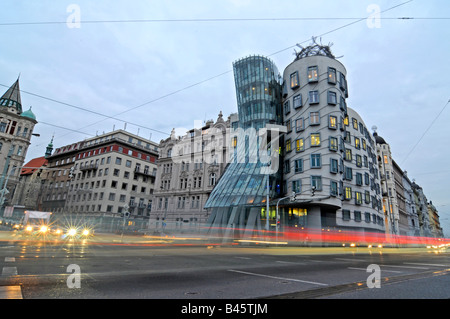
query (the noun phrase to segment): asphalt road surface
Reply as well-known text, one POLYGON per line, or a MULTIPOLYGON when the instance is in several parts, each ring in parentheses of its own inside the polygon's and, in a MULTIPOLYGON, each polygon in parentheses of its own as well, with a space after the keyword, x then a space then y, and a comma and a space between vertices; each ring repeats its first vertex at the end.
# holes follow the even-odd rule
MULTIPOLYGON (((200 241, 191 240, 166 243, 153 238, 125 238, 118 236, 98 236, 89 240, 47 241, 21 238, 12 232, 1 231, 0 236, 0 298, 47 299, 172 299, 182 301, 181 307, 189 301, 202 300, 252 300, 256 303, 270 299, 403 299, 450 299, 450 249, 444 250, 421 248, 359 248, 339 247, 331 248, 287 247, 209 245, 200 241)), ((261 307, 252 311, 263 311, 268 309, 261 307)), ((197 311, 193 307, 185 311, 197 311)))

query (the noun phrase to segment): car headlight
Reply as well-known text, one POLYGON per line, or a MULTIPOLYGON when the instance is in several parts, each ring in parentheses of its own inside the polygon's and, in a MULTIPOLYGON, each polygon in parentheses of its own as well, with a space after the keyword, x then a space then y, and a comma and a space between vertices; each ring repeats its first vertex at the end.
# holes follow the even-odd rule
POLYGON ((68 235, 71 236, 75 236, 77 232, 75 228, 72 228, 68 230, 68 235))
POLYGON ((48 227, 46 226, 41 226, 39 230, 41 233, 46 233, 48 231, 48 227))

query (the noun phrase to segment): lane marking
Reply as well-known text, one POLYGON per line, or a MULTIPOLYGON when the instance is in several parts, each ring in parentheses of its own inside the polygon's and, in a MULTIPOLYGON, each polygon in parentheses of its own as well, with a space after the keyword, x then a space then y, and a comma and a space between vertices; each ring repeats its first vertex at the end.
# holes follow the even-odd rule
POLYGON ((18 275, 17 268, 18 267, 3 267, 2 272, 2 276, 13 276, 18 275))
POLYGON ((234 258, 241 259, 249 260, 252 258, 246 257, 235 256, 234 258))
MULTIPOLYGON (((359 270, 368 271, 366 270, 368 269, 364 268, 348 267, 348 269, 355 270, 359 270)), ((403 272, 401 271, 385 270, 383 269, 380 271, 385 272, 401 273, 403 272)))
POLYGON ((448 267, 448 265, 441 264, 437 264, 421 263, 407 263, 405 262, 404 264, 416 265, 423 266, 428 266, 443 267, 448 267))
POLYGON ((292 264, 301 265, 305 265, 305 263, 296 262, 282 261, 276 261, 277 263, 292 264))
POLYGON ((21 288, 20 286, 0 286, 0 299, 23 299, 21 288))
POLYGON ((346 261, 359 262, 368 262, 365 260, 357 259, 353 259, 339 258, 333 258, 336 260, 346 261))
POLYGON ((273 279, 283 280, 290 281, 305 283, 311 284, 315 285, 328 286, 328 284, 321 283, 309 281, 281 277, 266 275, 254 273, 242 271, 230 269, 229 272, 233 272, 238 273, 255 276, 263 277, 273 279))
POLYGON ((380 267, 389 267, 404 268, 419 269, 423 269, 425 270, 430 268, 427 267, 419 267, 411 266, 395 265, 380 265, 380 267))

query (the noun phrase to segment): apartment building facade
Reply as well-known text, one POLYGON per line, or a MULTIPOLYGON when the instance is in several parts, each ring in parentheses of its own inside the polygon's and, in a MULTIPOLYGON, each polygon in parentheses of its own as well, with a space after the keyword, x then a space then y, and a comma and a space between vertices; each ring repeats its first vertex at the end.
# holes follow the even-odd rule
POLYGON ((152 202, 158 155, 158 144, 123 130, 114 131, 55 149, 54 153, 48 158, 48 168, 43 195, 42 209, 56 213, 84 214, 91 215, 100 214, 114 216, 129 212, 132 218, 149 218, 152 202))
POLYGON ((208 211, 204 209, 205 203, 209 197, 211 192, 224 171, 226 164, 228 131, 231 125, 233 115, 225 120, 221 111, 216 121, 209 120, 202 126, 188 130, 184 136, 176 136, 174 129, 170 137, 160 142, 160 149, 151 217, 150 229, 158 229, 162 228, 181 229, 197 226, 204 223, 208 217, 208 211))

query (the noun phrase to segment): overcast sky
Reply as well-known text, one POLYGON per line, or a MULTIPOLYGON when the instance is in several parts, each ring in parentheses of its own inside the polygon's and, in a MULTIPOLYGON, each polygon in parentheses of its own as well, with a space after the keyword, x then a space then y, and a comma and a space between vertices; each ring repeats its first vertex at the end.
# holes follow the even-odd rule
POLYGON ((446 237, 450 236, 450 175, 449 158, 450 80, 450 2, 446 0, 338 0, 301 1, 287 0, 182 0, 47 1, 3 0, 0 15, 0 89, 1 95, 20 76, 23 110, 32 107, 38 122, 34 131, 41 137, 33 137, 26 160, 42 156, 53 135, 55 148, 126 126, 127 131, 158 142, 167 137, 173 127, 180 134, 194 126, 194 121, 216 120, 221 110, 225 117, 237 110, 232 69, 233 61, 252 54, 270 56, 281 73, 293 59, 296 44, 308 45, 312 36, 320 36, 323 44, 333 43, 332 51, 346 67, 349 90, 348 106, 359 112, 369 129, 376 124, 378 133, 390 144, 394 159, 424 190, 427 197, 438 209, 446 237), (376 9, 382 12, 376 20, 376 9))

